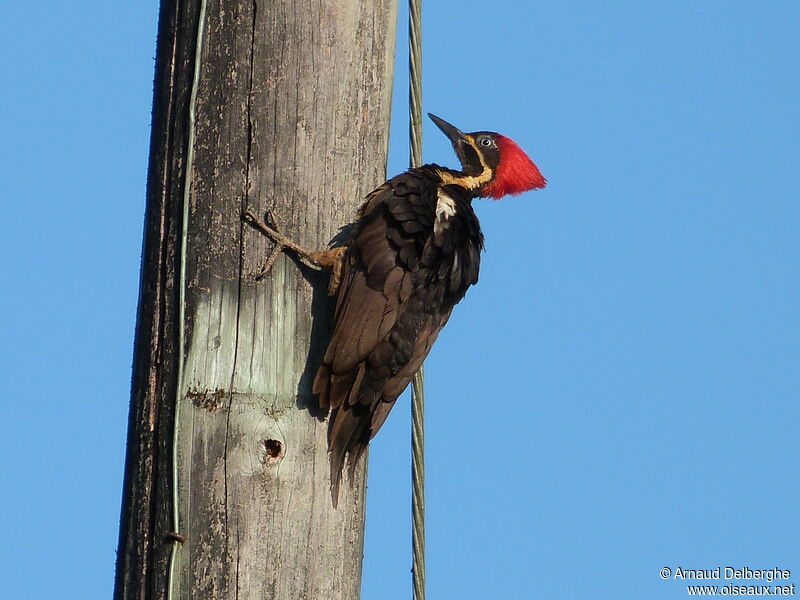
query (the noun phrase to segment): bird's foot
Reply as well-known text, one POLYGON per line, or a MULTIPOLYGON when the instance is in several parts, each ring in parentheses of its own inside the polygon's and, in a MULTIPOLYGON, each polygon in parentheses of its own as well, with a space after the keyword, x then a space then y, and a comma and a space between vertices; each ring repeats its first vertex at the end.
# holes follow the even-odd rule
POLYGON ((296 243, 280 232, 279 228, 276 224, 271 211, 268 210, 265 216, 266 221, 258 217, 249 207, 243 214, 243 219, 272 240, 275 245, 261 269, 256 279, 261 279, 272 267, 279 254, 287 249, 294 252, 301 261, 308 266, 318 270, 324 267, 312 257, 315 253, 307 250, 296 243))
POLYGON ((264 277, 272 267, 279 254, 287 249, 294 252, 303 263, 312 268, 319 270, 323 268, 330 268, 332 273, 328 289, 328 294, 333 295, 338 287, 340 279, 342 266, 342 257, 346 248, 340 247, 314 252, 305 249, 281 233, 270 210, 265 213, 265 221, 258 217, 249 207, 243 214, 243 219, 272 240, 275 245, 255 279, 259 280, 264 277))

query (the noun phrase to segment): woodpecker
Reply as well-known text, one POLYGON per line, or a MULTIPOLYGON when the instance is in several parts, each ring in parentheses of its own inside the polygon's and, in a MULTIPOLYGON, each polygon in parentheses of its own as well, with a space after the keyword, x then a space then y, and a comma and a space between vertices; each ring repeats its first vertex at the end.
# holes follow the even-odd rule
POLYGON ((312 386, 322 409, 329 411, 328 443, 332 500, 336 506, 345 458, 349 461, 351 481, 353 470, 395 403, 425 359, 456 304, 478 280, 483 234, 471 204, 475 197, 499 198, 546 186, 546 180, 526 153, 512 139, 491 131, 464 133, 436 115, 428 115, 450 141, 462 167, 460 171, 429 163, 391 178, 368 195, 360 209, 351 238, 343 247, 311 254, 267 227, 265 231, 281 247, 286 247, 333 271, 329 290, 336 298, 331 339, 312 386))

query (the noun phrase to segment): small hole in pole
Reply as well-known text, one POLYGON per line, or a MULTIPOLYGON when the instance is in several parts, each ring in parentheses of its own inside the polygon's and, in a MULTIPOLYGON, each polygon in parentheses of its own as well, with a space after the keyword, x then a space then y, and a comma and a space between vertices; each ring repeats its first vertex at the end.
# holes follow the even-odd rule
POLYGON ((266 451, 267 456, 270 458, 275 459, 281 456, 283 448, 281 442, 277 440, 269 439, 265 440, 264 444, 266 451))

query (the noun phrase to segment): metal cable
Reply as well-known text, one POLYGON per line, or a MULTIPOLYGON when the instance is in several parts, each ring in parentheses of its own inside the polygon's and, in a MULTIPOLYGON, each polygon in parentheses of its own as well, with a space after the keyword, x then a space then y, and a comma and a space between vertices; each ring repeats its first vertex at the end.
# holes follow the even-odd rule
MULTIPOLYGON (((414 600, 425 600, 425 527, 424 470, 424 379, 423 366, 419 370, 414 376, 412 387, 412 539, 413 564, 412 571, 414 600)), ((411 168, 422 166, 422 62, 421 39, 421 0, 409 0, 409 112, 410 164, 411 168)))
POLYGON ((422 163, 422 82, 421 29, 421 0, 409 0, 409 96, 410 148, 410 161, 411 167, 419 167, 422 163))
POLYGON ((196 37, 193 75, 188 112, 188 139, 184 178, 180 256, 178 336, 178 370, 174 409, 172 449, 172 517, 173 535, 166 584, 166 600, 172 600, 175 590, 177 555, 184 538, 180 533, 178 447, 178 439, 183 391, 185 340, 185 297, 186 285, 189 212, 194 153, 196 116, 195 109, 200 73, 207 0, 201 0, 198 18, 197 39, 196 37))
POLYGON ((418 600, 424 600, 425 596, 425 516, 424 487, 424 384, 423 367, 414 376, 412 386, 412 480, 413 484, 412 501, 412 520, 413 524, 412 539, 413 563, 412 571, 413 577, 413 599, 418 600))

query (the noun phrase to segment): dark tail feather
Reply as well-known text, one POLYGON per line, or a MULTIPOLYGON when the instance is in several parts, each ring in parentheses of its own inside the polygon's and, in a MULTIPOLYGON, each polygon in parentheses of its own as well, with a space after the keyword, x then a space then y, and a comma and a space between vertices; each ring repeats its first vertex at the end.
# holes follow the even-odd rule
POLYGON ((328 446, 330 465, 331 493, 334 509, 338 504, 338 498, 345 459, 349 452, 351 482, 356 463, 365 450, 369 440, 368 428, 371 419, 369 411, 358 406, 336 409, 331 416, 331 425, 328 438, 328 446))
POLYGON ((329 395, 330 389, 330 370, 329 366, 323 363, 319 368, 315 377, 312 387, 312 393, 318 395, 318 403, 321 409, 325 410, 330 407, 330 399, 329 395))
POLYGON ((351 450, 348 456, 348 471, 351 482, 354 481, 356 467, 367 450, 369 446, 370 436, 366 432, 356 443, 354 447, 351 450))

